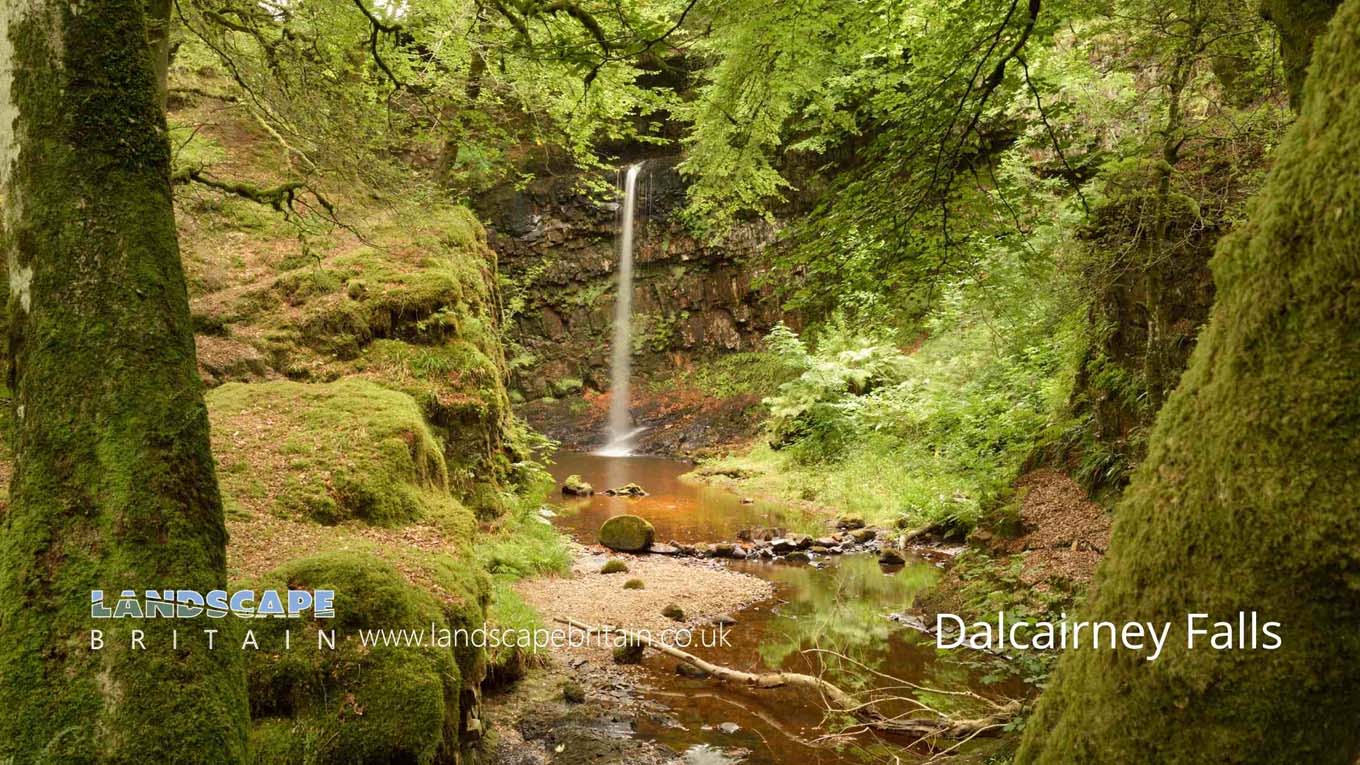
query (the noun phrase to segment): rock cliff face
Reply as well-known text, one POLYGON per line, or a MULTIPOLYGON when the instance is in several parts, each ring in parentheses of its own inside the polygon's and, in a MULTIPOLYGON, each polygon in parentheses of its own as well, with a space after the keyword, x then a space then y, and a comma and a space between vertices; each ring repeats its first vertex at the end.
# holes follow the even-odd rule
MULTIPOLYGON (((578 177, 539 180, 522 191, 509 190, 483 198, 480 211, 490 230, 490 242, 511 285, 505 297, 512 318, 508 330, 518 352, 512 362, 512 386, 527 399, 607 389, 614 302, 616 297, 618 194, 605 189, 598 202, 578 190, 578 177)), ((773 241, 774 227, 763 223, 747 223, 718 242, 706 242, 689 233, 678 218, 685 187, 672 159, 648 160, 639 179, 636 228, 633 338, 634 368, 644 375, 679 367, 694 358, 714 353, 756 349, 765 333, 783 317, 777 300, 761 285, 760 252, 773 241)))

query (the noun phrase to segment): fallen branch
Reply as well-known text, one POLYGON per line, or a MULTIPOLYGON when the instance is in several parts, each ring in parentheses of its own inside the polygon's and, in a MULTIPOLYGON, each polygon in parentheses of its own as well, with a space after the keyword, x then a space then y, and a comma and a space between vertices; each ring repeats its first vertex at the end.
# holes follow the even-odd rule
POLYGON ((954 719, 924 708, 930 717, 887 716, 875 708, 878 704, 887 701, 911 701, 899 697, 864 701, 823 679, 815 676, 792 672, 748 673, 712 663, 680 649, 651 639, 634 631, 617 627, 604 628, 593 626, 568 617, 555 617, 554 621, 591 633, 614 633, 675 658, 704 671, 717 680, 759 689, 798 687, 814 690, 820 694, 830 711, 851 715, 866 726, 878 731, 927 738, 935 737, 961 739, 982 735, 994 735, 1021 710, 1017 700, 998 705, 992 701, 993 712, 975 719, 954 719))

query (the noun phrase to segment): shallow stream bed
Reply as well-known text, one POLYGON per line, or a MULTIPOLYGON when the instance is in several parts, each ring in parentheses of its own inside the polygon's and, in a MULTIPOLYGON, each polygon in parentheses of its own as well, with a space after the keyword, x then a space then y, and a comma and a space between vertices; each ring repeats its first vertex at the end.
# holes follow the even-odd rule
MULTIPOLYGON (((752 673, 780 669, 822 675, 846 689, 892 684, 889 677, 938 688, 980 687, 966 657, 935 650, 932 639, 894 623, 888 615, 909 611, 917 597, 937 581, 940 563, 912 556, 905 565, 884 569, 873 555, 821 556, 811 564, 730 560, 725 565, 773 583, 775 595, 733 615, 738 623, 729 629, 727 646, 692 650, 709 661, 752 673), (812 648, 840 654, 809 653, 812 648)), ((883 761, 889 746, 896 757, 907 755, 900 747, 912 742, 883 740, 864 734, 847 738, 838 748, 813 742, 828 732, 821 704, 813 693, 790 689, 748 690, 676 675, 676 659, 648 651, 644 693, 671 709, 669 717, 638 719, 637 735, 665 744, 693 763, 745 762, 754 764, 799 763, 834 765, 883 761)), ((611 516, 628 513, 645 517, 655 526, 657 542, 732 542, 741 530, 756 527, 812 528, 818 522, 769 503, 745 501, 728 491, 681 478, 690 465, 656 457, 614 457, 560 452, 552 471, 559 482, 576 473, 599 490, 636 482, 649 493, 646 497, 559 498, 555 525, 582 543, 595 544, 598 527, 611 516)))

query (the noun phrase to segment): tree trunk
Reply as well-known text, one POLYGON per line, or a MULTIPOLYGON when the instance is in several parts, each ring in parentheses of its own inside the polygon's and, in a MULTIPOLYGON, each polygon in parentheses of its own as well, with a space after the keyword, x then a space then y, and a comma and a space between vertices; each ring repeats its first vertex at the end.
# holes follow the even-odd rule
POLYGON ((1017 763, 1354 763, 1360 746, 1360 518, 1360 439, 1360 217, 1354 213, 1360 182, 1360 0, 1348 0, 1318 46, 1299 119, 1284 139, 1266 186, 1253 202, 1249 222, 1223 242, 1212 264, 1220 295, 1186 373, 1157 420, 1149 452, 1120 508, 1110 555, 1101 568, 1085 618, 1172 623, 1166 651, 1154 662, 1145 661, 1146 652, 1077 650, 1067 652, 1027 727, 1017 763), (1282 623, 1280 648, 1214 650, 1204 636, 1188 649, 1187 612, 1210 614, 1210 621, 1236 622, 1239 611, 1282 623))
POLYGON ((213 464, 171 202, 169 150, 141 0, 11 0, 0 7, 0 242, 8 263, 9 383, 13 396, 15 467, 9 508, 0 524, 0 760, 67 763, 238 762, 244 758, 247 712, 240 646, 226 646, 227 620, 91 619, 91 590, 102 589, 111 604, 123 590, 158 588, 214 589, 225 586, 225 525, 213 464), (204 629, 222 629, 215 652, 207 650, 204 629), (104 648, 91 650, 92 629, 103 630, 104 648), (144 632, 144 651, 132 648, 132 630, 144 632))
POLYGON ((1289 88, 1292 105, 1297 109, 1302 97, 1304 83, 1312 56, 1314 41, 1322 32, 1342 0, 1262 0, 1261 8, 1263 16, 1274 23, 1279 30, 1281 56, 1289 88))

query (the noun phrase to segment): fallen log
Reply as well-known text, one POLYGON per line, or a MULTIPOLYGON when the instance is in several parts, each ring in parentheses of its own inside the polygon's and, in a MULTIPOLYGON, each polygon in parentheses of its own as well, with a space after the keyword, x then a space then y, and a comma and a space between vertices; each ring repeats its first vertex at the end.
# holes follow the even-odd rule
POLYGON ((998 703, 975 697, 993 707, 992 711, 980 717, 969 719, 956 719, 940 713, 913 699, 900 697, 862 699, 819 677, 800 673, 786 672, 750 673, 715 664, 680 649, 652 639, 635 631, 616 627, 597 627, 569 617, 555 617, 554 621, 591 633, 609 633, 621 635, 625 640, 636 642, 703 670, 713 679, 757 689, 769 689, 783 687, 799 687, 813 690, 820 694, 828 711, 850 715, 866 727, 882 732, 914 736, 919 739, 934 738, 963 739, 996 734, 1020 712, 1021 704, 1017 701, 998 703), (876 707, 886 702, 912 702, 919 708, 903 715, 886 715, 876 707))

